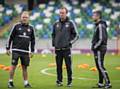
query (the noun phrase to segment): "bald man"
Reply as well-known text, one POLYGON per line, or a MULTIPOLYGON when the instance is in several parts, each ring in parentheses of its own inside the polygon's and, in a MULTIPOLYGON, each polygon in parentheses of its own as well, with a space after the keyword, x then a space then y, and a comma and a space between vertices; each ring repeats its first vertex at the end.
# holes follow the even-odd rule
POLYGON ((19 23, 15 24, 12 29, 9 37, 8 40, 6 47, 7 55, 10 55, 10 50, 11 48, 12 56, 11 64, 10 77, 8 83, 8 88, 12 88, 14 87, 13 80, 14 75, 16 67, 18 63, 19 58, 21 61, 23 75, 24 83, 24 87, 26 88, 30 88, 31 86, 28 81, 28 75, 27 68, 29 65, 30 61, 30 57, 32 57, 34 52, 35 40, 34 30, 32 26, 29 23, 29 13, 27 11, 23 11, 22 15, 21 13, 21 18, 19 23), (30 51, 29 49, 30 47, 30 51))

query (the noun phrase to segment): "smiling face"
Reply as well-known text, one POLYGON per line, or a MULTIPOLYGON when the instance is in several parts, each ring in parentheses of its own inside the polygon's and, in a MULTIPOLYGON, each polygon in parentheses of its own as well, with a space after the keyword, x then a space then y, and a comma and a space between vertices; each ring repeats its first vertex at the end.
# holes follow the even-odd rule
POLYGON ((21 22, 26 24, 29 23, 29 12, 25 11, 21 14, 21 22))
POLYGON ((59 17, 60 15, 61 20, 65 20, 67 16, 67 9, 63 8, 61 8, 59 12, 59 17))

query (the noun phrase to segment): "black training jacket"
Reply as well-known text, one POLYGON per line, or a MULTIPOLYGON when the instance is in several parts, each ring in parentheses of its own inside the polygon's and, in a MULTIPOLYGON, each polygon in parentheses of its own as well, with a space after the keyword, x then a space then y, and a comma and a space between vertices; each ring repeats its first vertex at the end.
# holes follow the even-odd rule
POLYGON ((99 22, 95 24, 95 28, 93 37, 92 42, 92 50, 98 49, 102 49, 102 48, 106 47, 107 43, 108 36, 107 33, 107 28, 106 30, 107 27, 106 22, 102 20, 99 21, 99 22))
POLYGON ((52 45, 56 48, 67 48, 71 47, 72 44, 78 39, 78 35, 75 24, 74 23, 72 20, 69 20, 68 16, 65 21, 61 21, 61 20, 56 21, 54 25, 53 25, 52 40, 52 45))
POLYGON ((15 51, 20 52, 29 53, 30 52, 34 52, 35 40, 35 38, 33 26, 32 26, 28 24, 24 24, 20 22, 20 23, 15 24, 12 29, 10 34, 10 38, 9 36, 6 48, 8 50, 11 48, 14 53, 14 51, 17 52, 15 51))

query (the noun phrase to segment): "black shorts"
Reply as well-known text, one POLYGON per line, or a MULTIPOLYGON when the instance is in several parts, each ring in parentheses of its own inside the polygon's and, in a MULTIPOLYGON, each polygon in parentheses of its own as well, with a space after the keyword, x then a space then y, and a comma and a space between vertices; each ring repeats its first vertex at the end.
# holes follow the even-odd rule
POLYGON ((19 57, 21 61, 21 64, 25 66, 29 66, 30 60, 29 54, 27 53, 28 54, 24 53, 20 54, 22 53, 13 52, 12 55, 12 60, 11 64, 16 66, 18 63, 19 57))

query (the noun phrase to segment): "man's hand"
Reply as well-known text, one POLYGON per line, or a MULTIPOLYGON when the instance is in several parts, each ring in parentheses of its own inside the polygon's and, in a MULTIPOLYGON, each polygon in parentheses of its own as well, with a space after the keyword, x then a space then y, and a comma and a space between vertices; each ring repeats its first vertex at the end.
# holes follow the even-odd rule
POLYGON ((10 53, 10 50, 6 50, 6 53, 9 57, 10 53))
POLYGON ((29 53, 29 57, 31 58, 35 55, 33 53, 29 53))
POLYGON ((94 50, 94 46, 93 47, 92 45, 91 50, 94 50))

